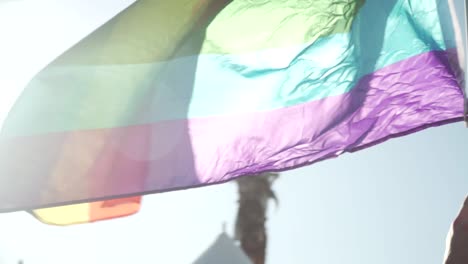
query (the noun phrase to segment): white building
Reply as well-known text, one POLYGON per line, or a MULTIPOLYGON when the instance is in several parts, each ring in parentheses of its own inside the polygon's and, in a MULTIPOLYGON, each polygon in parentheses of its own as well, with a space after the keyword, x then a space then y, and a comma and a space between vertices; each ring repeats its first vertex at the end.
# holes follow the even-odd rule
POLYGON ((215 242, 192 264, 253 264, 250 260, 240 248, 235 243, 233 239, 223 232, 223 233, 219 235, 215 242))

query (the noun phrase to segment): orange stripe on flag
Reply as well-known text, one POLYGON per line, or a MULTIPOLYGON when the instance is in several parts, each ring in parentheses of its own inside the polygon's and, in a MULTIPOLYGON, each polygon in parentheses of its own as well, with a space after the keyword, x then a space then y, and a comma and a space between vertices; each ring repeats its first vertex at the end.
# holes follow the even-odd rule
POLYGON ((90 204, 90 222, 98 221, 108 219, 119 217, 127 216, 135 213, 139 211, 141 204, 141 197, 132 197, 116 199, 103 201, 99 202, 95 202, 90 204))

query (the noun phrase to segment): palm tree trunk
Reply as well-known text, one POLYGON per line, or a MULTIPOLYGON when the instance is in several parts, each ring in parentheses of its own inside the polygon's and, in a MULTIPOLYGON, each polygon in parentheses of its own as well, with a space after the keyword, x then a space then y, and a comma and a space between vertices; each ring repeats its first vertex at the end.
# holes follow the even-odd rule
POLYGON ((237 180, 239 196, 239 207, 236 221, 235 234, 235 238, 240 241, 241 247, 248 257, 252 260, 253 264, 265 264, 265 260, 267 244, 267 233, 265 225, 268 200, 273 198, 276 202, 276 197, 271 188, 273 182, 278 176, 278 174, 268 173, 259 175, 243 177, 237 180))

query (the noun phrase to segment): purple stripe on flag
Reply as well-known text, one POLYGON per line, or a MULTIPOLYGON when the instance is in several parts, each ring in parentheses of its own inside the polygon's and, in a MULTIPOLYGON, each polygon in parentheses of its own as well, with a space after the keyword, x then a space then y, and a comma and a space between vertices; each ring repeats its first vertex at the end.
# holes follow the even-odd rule
POLYGON ((121 196, 168 191, 206 185, 228 181, 242 175, 274 170, 283 170, 308 164, 371 145, 396 136, 443 123, 461 120, 463 113, 463 95, 449 66, 448 52, 434 51, 419 55, 387 67, 363 78, 353 90, 346 94, 327 98, 296 106, 265 112, 228 116, 162 122, 149 125, 58 133, 0 140, 0 210, 5 211, 96 200, 121 196))

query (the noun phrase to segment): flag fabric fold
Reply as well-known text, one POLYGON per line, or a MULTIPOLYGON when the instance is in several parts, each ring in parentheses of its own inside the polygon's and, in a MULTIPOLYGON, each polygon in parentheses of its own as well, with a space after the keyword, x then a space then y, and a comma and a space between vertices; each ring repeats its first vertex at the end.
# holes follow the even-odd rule
POLYGON ((464 102, 461 57, 463 50, 457 41, 457 28, 449 1, 379 0, 309 1, 290 0, 277 2, 227 1, 159 1, 143 0, 134 4, 65 53, 40 72, 25 88, 4 122, 0 136, 0 211, 9 211, 83 203, 203 186, 228 181, 243 175, 290 169, 361 149, 395 137, 433 126, 463 120, 464 102))
POLYGON ((39 220, 44 223, 52 225, 64 226, 88 223, 128 216, 136 213, 139 211, 141 203, 141 197, 130 197, 126 198, 114 199, 95 202, 74 204, 49 208, 38 209, 30 212, 33 215, 39 220))

